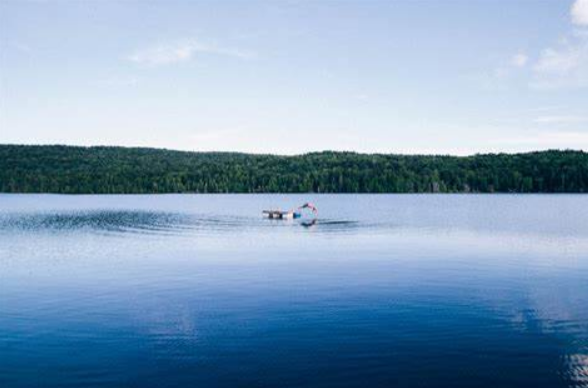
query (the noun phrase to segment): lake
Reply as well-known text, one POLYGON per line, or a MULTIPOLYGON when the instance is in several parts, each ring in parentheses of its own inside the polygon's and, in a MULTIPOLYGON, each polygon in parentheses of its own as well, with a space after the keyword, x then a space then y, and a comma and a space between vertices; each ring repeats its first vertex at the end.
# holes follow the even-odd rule
POLYGON ((117 196, 0 195, 0 387, 417 387, 588 387, 588 195, 171 195, 117 196), (318 220, 273 221, 261 218, 263 208, 293 208, 309 200, 319 208, 318 220))

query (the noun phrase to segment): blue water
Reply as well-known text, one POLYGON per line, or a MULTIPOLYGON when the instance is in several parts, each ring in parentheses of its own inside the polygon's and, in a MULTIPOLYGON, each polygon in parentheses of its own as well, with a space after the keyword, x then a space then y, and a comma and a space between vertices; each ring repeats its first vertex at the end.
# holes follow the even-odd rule
POLYGON ((574 195, 257 195, 68 196, 34 195, 0 195, 0 387, 540 387, 588 387, 588 196, 574 195), (320 209, 316 224, 311 219, 276 221, 260 218, 263 208, 291 208, 310 200, 320 209))

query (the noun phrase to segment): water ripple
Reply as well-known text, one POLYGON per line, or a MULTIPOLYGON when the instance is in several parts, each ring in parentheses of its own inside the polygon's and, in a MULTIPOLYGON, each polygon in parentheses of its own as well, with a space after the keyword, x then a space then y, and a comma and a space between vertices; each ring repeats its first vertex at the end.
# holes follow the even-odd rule
POLYGON ((173 212, 134 210, 94 210, 92 211, 80 211, 36 213, 8 213, 0 214, 0 232, 12 232, 16 233, 29 232, 105 232, 111 234, 123 234, 127 233, 144 234, 182 234, 201 231, 216 232, 257 229, 302 227, 329 233, 338 233, 358 228, 362 225, 357 221, 328 219, 323 220, 313 219, 307 219, 292 221, 277 221, 267 220, 260 217, 196 214, 173 212))

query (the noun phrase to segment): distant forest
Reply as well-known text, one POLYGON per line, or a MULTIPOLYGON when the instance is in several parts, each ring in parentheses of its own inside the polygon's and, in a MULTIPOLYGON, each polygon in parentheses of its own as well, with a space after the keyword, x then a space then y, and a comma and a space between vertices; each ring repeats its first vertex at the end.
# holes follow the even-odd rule
POLYGON ((260 155, 236 153, 202 152, 187 152, 142 148, 0 145, 0 191, 7 193, 239 193, 420 193, 438 192, 447 193, 477 192, 481 193, 502 192, 588 192, 588 153, 580 151, 549 151, 514 154, 488 154, 463 157, 418 155, 361 154, 349 152, 323 152, 292 156, 260 155))

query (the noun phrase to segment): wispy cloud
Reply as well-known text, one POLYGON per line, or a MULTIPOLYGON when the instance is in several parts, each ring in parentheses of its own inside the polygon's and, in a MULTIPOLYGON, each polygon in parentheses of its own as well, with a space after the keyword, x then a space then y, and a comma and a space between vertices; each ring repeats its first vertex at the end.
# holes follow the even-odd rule
POLYGON ((548 48, 543 51, 538 61, 534 66, 534 70, 539 73, 552 74, 566 74, 578 67, 581 59, 581 51, 576 47, 566 44, 565 47, 558 49, 548 48))
POLYGON ((533 67, 533 79, 530 86, 534 88, 545 89, 549 89, 565 87, 573 88, 584 87, 588 87, 588 35, 582 32, 576 32, 569 38, 562 39, 557 47, 544 49, 533 67))
POLYGON ((525 67, 529 59, 527 55, 521 52, 516 54, 512 57, 510 62, 512 66, 520 68, 525 67))
POLYGON ((517 74, 525 79, 528 86, 532 89, 543 89, 541 90, 584 88, 588 87, 588 28, 588 0, 576 0, 570 10, 571 23, 576 26, 556 43, 539 51, 536 55, 531 56, 524 52, 518 52, 511 56, 509 61, 502 64, 495 68, 489 80, 492 85, 503 85, 507 79, 511 79, 517 74))
POLYGON ((472 78, 486 90, 495 91, 508 89, 512 77, 524 70, 527 65, 529 58, 527 54, 523 52, 519 52, 503 60, 503 63, 485 74, 474 77, 472 78))
POLYGON ((588 133, 577 131, 538 131, 540 132, 529 133, 529 136, 515 136, 508 138, 502 138, 495 141, 497 145, 506 146, 516 146, 522 149, 529 146, 529 149, 548 148, 586 149, 588 146, 588 133))
POLYGON ((139 78, 132 76, 115 76, 117 77, 112 77, 94 80, 93 84, 97 86, 114 87, 133 87, 138 85, 140 81, 139 78))
POLYGON ((20 52, 27 54, 29 54, 33 53, 33 49, 29 46, 28 45, 16 42, 13 42, 12 45, 14 48, 20 52))
POLYGON ((583 123, 588 122, 588 116, 570 115, 552 115, 550 116, 540 116, 535 118, 532 122, 539 124, 562 124, 579 123, 583 123))
MULTIPOLYGON (((546 48, 542 50, 537 61, 532 68, 532 79, 529 86, 536 89, 577 88, 588 87, 588 31, 581 28, 574 31, 566 37, 562 38, 556 46, 546 48)), ((571 22, 579 27, 588 26, 588 0, 576 0, 573 4, 570 11, 571 18, 571 22)))
POLYGON ((571 15, 573 23, 577 25, 584 26, 588 25, 588 0, 576 0, 571 9, 571 15))
POLYGON ((256 55, 253 51, 221 46, 214 44, 206 43, 196 40, 184 40, 171 43, 161 44, 138 50, 127 56, 129 60, 136 63, 154 66, 163 65, 167 65, 182 62, 191 61, 197 54, 224 56, 242 59, 250 59, 255 57, 256 55))

